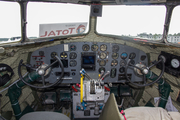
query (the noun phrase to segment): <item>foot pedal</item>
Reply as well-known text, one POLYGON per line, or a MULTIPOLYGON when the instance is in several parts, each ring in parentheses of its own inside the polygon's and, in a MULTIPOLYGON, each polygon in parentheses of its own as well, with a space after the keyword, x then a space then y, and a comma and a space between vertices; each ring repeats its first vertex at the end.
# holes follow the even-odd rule
POLYGON ((132 91, 128 85, 119 85, 119 96, 122 97, 131 97, 132 95, 132 91))
POLYGON ((46 105, 56 104, 56 92, 47 92, 43 93, 43 104, 46 105))

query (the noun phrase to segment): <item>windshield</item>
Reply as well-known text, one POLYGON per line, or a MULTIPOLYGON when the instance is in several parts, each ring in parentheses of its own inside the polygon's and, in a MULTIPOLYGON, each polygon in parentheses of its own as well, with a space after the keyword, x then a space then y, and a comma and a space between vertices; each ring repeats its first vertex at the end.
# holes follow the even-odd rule
POLYGON ((172 43, 179 44, 180 44, 180 21, 179 23, 180 19, 179 15, 180 11, 180 6, 178 6, 174 8, 172 15, 169 29, 169 33, 167 39, 167 41, 172 43))
POLYGON ((102 17, 98 17, 97 20, 97 27, 96 29, 98 33, 105 34, 109 34, 113 35, 124 36, 132 38, 134 38, 134 40, 140 39, 153 40, 160 40, 162 37, 164 27, 165 15, 166 11, 166 7, 164 6, 125 6, 120 5, 122 6, 103 6, 103 12, 102 17))
POLYGON ((1 43, 5 43, 19 41, 21 40, 21 27, 20 10, 20 5, 18 3, 14 2, 10 2, 0 1, 0 17, 1 15, 0 22, 0 45, 1 43))
POLYGON ((64 4, 62 3, 51 3, 33 2, 29 2, 27 6, 27 37, 31 39, 35 38, 44 37, 64 36, 65 35, 80 34, 89 32, 88 31, 89 21, 90 7, 87 5, 64 4))

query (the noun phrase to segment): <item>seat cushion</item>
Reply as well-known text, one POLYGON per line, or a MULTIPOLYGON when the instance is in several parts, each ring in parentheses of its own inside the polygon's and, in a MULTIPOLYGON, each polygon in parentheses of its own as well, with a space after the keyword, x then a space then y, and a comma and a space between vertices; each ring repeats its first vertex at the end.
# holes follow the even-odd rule
POLYGON ((172 118, 174 120, 180 120, 180 113, 178 112, 168 112, 172 118))
POLYGON ((126 115, 127 120, 173 120, 169 113, 164 109, 159 107, 132 107, 134 108, 129 108, 124 111, 125 113, 125 117, 126 115))
POLYGON ((24 115, 19 119, 21 120, 70 120, 70 118, 65 115, 61 113, 53 112, 41 111, 39 112, 34 112, 28 113, 24 115))

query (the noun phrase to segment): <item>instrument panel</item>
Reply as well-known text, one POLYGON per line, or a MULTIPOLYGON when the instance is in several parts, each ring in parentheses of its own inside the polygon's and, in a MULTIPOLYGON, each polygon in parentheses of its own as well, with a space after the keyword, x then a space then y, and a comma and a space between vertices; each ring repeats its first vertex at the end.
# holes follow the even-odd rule
MULTIPOLYGON (((37 50, 30 54, 30 63, 33 67, 37 68, 42 64, 50 64, 54 62, 55 60, 54 58, 56 54, 61 60, 63 64, 64 68, 64 72, 63 83, 68 83, 70 84, 79 83, 81 78, 80 71, 83 67, 87 73, 88 74, 94 79, 98 79, 98 75, 100 74, 101 70, 105 70, 105 74, 108 70, 110 73, 104 80, 105 83, 121 83, 126 82, 125 71, 125 66, 127 62, 128 59, 131 59, 131 64, 142 63, 146 65, 147 65, 148 62, 146 54, 142 51, 138 49, 124 45, 111 43, 96 42, 98 43, 90 42, 75 42, 71 43, 61 44, 49 47, 45 47, 37 50)), ((57 78, 60 74, 62 72, 60 67, 58 63, 54 65, 53 64, 52 69, 50 75, 46 78, 46 82, 52 83, 55 82, 57 78)), ((142 78, 134 73, 133 68, 129 68, 127 72, 128 72, 129 77, 131 77, 131 81, 136 82, 138 82, 142 81, 142 78)))

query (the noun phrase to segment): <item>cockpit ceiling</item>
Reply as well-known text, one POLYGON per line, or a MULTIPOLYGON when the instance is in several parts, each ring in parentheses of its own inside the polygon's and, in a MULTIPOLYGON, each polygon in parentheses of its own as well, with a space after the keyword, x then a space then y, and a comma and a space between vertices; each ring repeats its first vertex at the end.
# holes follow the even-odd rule
MULTIPOLYGON (((109 4, 113 5, 112 4, 124 5, 123 4, 125 5, 132 4, 130 5, 137 4, 135 5, 140 4, 162 4, 168 2, 180 2, 179 0, 16 0, 19 1, 26 1, 24 2, 31 1, 35 1, 39 2, 37 1, 51 2, 55 2, 68 3, 83 4, 103 4, 101 5, 105 4, 105 5, 109 4)), ((3 0, 6 1, 15 1, 13 0, 3 0)))

